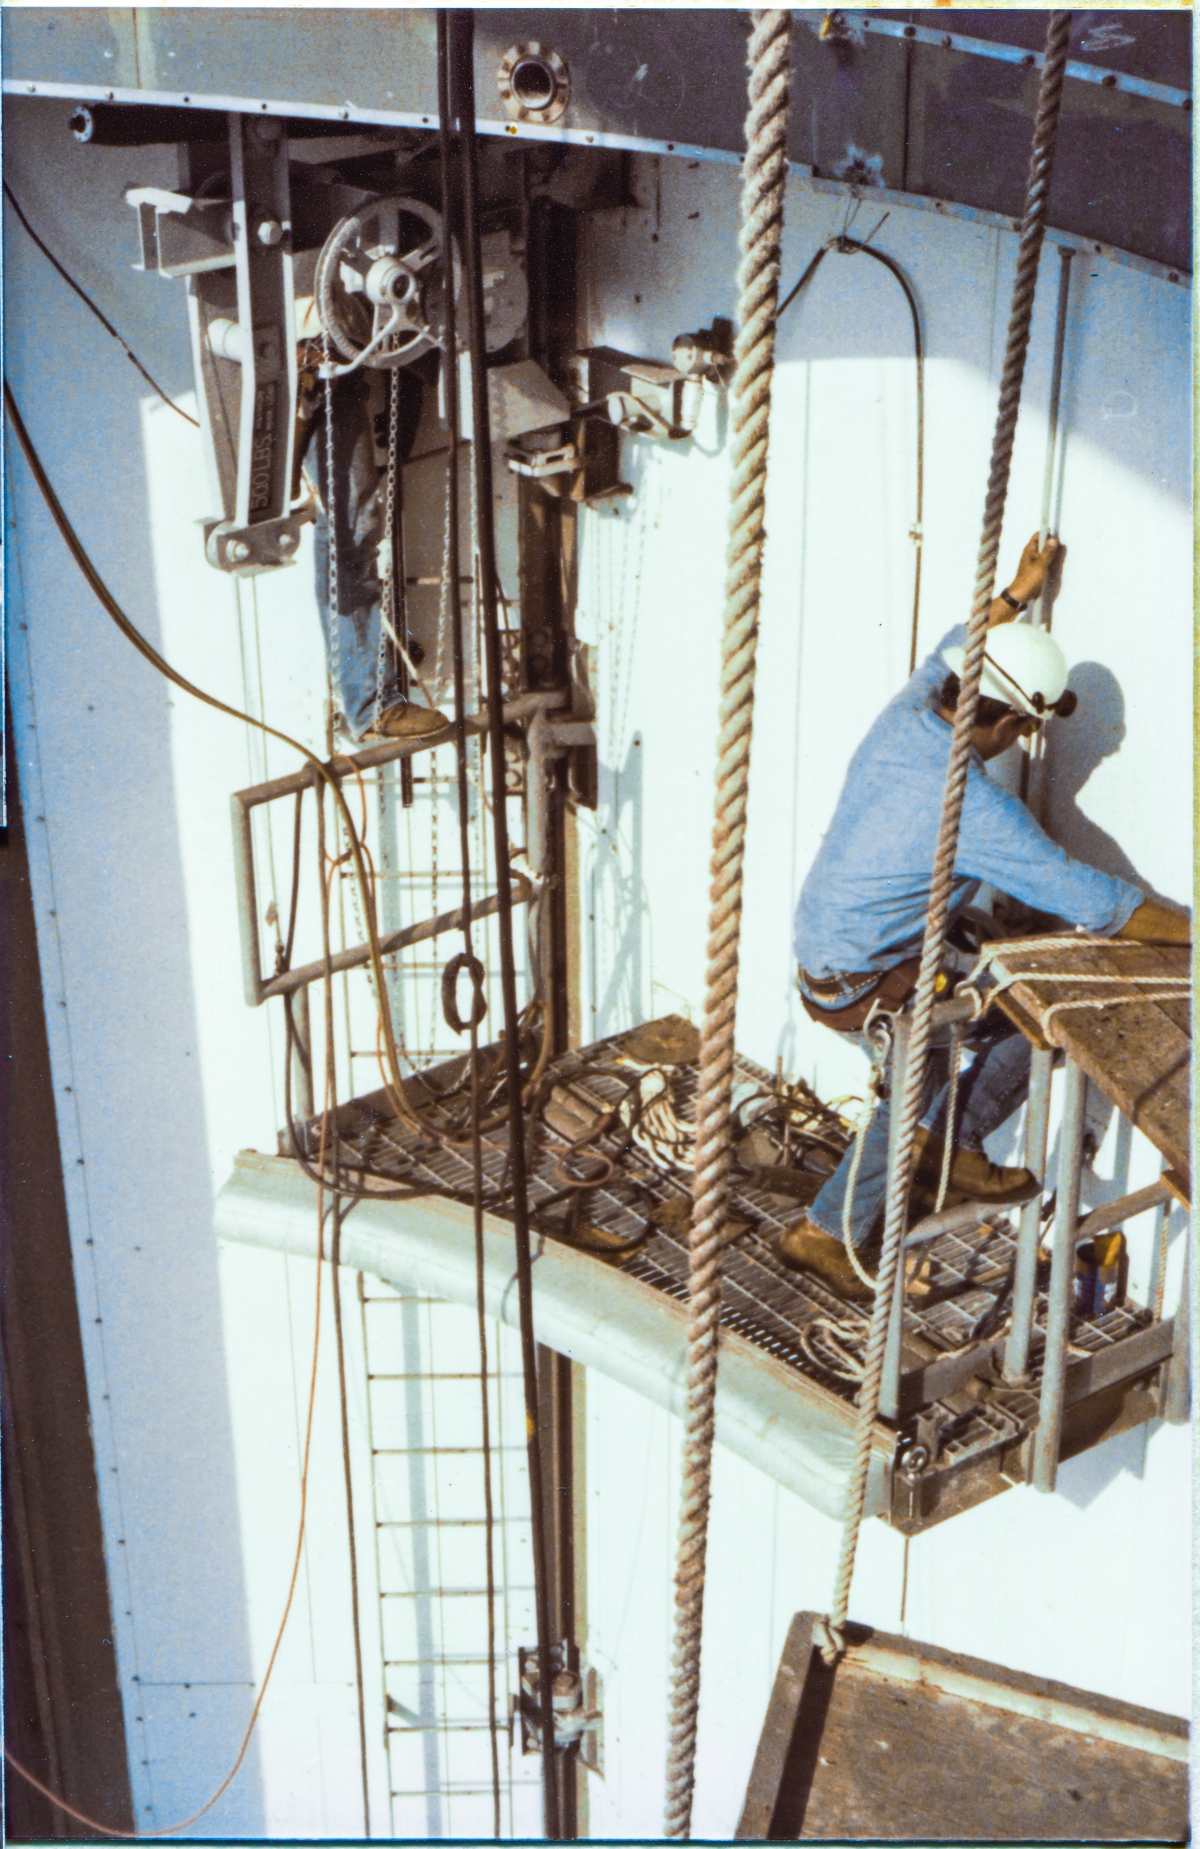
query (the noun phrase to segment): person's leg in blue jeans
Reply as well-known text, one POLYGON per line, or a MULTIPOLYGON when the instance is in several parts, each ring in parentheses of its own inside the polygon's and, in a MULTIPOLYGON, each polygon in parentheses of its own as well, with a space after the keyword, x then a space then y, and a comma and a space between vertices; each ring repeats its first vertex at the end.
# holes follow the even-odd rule
MULTIPOLYGON (((1030 1045, 1006 1019, 988 1017, 967 1032, 964 1049, 975 1054, 971 1064, 960 1076, 954 1142, 956 1147, 981 1152, 984 1140, 1007 1120, 1027 1096, 1030 1067, 1030 1045)), ((851 1238, 857 1248, 865 1244, 881 1220, 886 1197, 890 1113, 888 1101, 878 1103, 865 1137, 851 1208, 851 1238)), ((843 1234, 843 1217, 853 1150, 853 1143, 808 1210, 808 1221, 819 1230, 841 1240, 843 1234)), ((926 1075, 922 1128, 938 1134, 944 1131, 949 1088, 931 1062, 926 1075)), ((862 1035, 846 1035, 866 1050, 867 1043, 862 1035)))

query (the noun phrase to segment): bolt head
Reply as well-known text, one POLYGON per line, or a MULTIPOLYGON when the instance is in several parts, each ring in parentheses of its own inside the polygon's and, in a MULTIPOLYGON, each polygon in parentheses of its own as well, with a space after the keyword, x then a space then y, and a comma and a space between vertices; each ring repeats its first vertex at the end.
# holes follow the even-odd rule
POLYGON ((282 227, 278 220, 271 218, 264 218, 257 223, 256 230, 256 236, 259 244, 265 248, 272 248, 278 246, 282 238, 282 227))
POLYGON ((244 539, 234 539, 228 543, 226 550, 227 556, 233 563, 239 564, 248 560, 251 555, 251 547, 244 539))
POLYGON ((294 549, 297 543, 297 536, 293 533, 285 531, 279 535, 278 544, 280 550, 284 552, 288 552, 294 549))

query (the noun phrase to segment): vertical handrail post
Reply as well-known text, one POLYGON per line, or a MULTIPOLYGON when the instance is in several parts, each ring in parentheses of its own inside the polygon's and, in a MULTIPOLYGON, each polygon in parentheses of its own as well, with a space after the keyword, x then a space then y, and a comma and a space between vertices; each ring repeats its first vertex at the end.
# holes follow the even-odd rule
POLYGON ((1174 1321, 1172 1357, 1167 1367, 1162 1406, 1163 1417, 1170 1424, 1186 1424, 1189 1415, 1190 1385, 1191 1253, 1190 1241, 1185 1251, 1180 1303, 1174 1321))
MULTIPOLYGON (((1021 1209, 1014 1274, 1011 1323, 1004 1354, 1003 1375, 1007 1381, 1017 1381, 1026 1374, 1036 1300, 1037 1266, 1041 1223, 1042 1197, 1041 1193, 1021 1209)), ((1025 1123, 1024 1164, 1044 1185, 1052 1082, 1053 1050, 1032 1049, 1030 1084, 1025 1123)))
POLYGON ((1063 1116, 1061 1125, 1057 1202, 1039 1414, 1034 1449, 1033 1484, 1043 1494, 1055 1489, 1065 1398, 1065 1374, 1072 1299, 1087 1091, 1087 1077, 1074 1061, 1067 1060, 1063 1116))

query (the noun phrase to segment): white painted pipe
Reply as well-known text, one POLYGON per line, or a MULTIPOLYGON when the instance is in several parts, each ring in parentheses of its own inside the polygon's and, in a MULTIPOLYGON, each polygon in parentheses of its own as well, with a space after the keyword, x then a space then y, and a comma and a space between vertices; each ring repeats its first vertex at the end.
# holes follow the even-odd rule
MULTIPOLYGON (((1187 1763, 1189 1753, 1187 1723, 1177 1722, 1177 1728, 1159 1727, 1099 1709, 1075 1704, 1059 1696, 992 1680, 917 1654, 910 1655, 878 1644, 851 1645, 839 1668, 839 1674, 858 1669, 874 1677, 924 1686, 947 1694, 1157 1756, 1187 1763)), ((1163 1716, 1164 1722, 1171 1723, 1175 1717, 1163 1716)))
MULTIPOLYGON (((537 1341, 608 1377, 679 1416, 684 1413, 686 1307, 652 1287, 558 1241, 540 1239, 532 1263, 537 1341)), ((716 1441, 828 1516, 840 1520, 853 1449, 854 1407, 737 1334, 722 1333, 716 1414, 716 1441)), ((471 1206, 434 1195, 401 1202, 365 1200, 355 1205, 342 1224, 341 1251, 344 1268, 376 1275, 396 1288, 472 1307, 475 1303, 475 1251, 471 1206)), ((216 1203, 215 1230, 224 1239, 308 1258, 316 1257, 316 1187, 292 1159, 242 1152, 216 1203)), ((488 1315, 516 1328, 517 1304, 512 1228, 502 1220, 484 1216, 485 1303, 488 1315)), ((872 1454, 865 1513, 878 1515, 886 1508, 888 1448, 872 1454)))

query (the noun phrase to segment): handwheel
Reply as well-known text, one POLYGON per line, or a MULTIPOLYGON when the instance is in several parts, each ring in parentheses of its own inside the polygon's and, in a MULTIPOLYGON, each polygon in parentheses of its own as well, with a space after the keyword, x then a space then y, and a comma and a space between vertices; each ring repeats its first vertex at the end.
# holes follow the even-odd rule
MULTIPOLYGON (((315 267, 314 295, 322 326, 336 350, 352 365, 366 364, 387 369, 410 363, 441 343, 445 271, 441 214, 418 200, 403 197, 377 201, 342 219, 327 238, 315 267)), ((455 296, 460 292, 459 266, 454 264, 455 296)))

